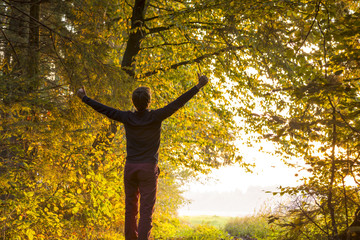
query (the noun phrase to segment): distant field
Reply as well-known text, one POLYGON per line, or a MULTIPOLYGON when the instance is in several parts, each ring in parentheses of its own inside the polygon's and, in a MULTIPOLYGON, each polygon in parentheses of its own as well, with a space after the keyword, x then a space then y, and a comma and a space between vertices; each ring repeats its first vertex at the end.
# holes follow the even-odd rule
POLYGON ((180 217, 181 220, 188 223, 193 226, 196 225, 202 224, 206 224, 219 228, 223 228, 228 221, 228 220, 232 218, 232 217, 217 216, 215 215, 213 216, 204 215, 200 216, 184 216, 180 217))

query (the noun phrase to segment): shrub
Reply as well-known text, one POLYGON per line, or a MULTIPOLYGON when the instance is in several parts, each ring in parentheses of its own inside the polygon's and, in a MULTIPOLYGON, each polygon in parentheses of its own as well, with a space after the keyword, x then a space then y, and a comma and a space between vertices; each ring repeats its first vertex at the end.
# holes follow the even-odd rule
POLYGON ((178 238, 175 239, 188 240, 211 240, 230 239, 227 233, 220 229, 213 226, 202 224, 204 225, 198 225, 193 227, 185 226, 177 233, 178 238))
POLYGON ((152 232, 152 236, 156 239, 165 239, 163 240, 170 239, 174 239, 177 234, 179 228, 181 228, 181 224, 179 220, 175 218, 171 218, 167 219, 163 218, 158 218, 160 219, 154 219, 152 232))
POLYGON ((262 216, 248 216, 246 217, 239 217, 231 219, 228 222, 225 226, 225 231, 229 233, 230 235, 235 237, 250 238, 254 238, 259 240, 262 239, 269 239, 269 238, 272 233, 272 231, 267 222, 267 221, 266 217, 262 216))

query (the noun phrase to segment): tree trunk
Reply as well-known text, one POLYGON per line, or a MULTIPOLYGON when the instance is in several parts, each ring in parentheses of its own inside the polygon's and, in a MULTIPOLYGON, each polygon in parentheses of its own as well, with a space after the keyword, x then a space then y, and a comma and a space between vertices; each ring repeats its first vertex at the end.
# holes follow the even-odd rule
POLYGON ((40 13, 40 1, 36 0, 31 0, 30 4, 30 8, 29 29, 29 60, 32 62, 30 66, 33 66, 33 68, 29 69, 30 76, 34 76, 38 72, 39 68, 39 39, 40 31, 38 21, 39 23, 40 13))
POLYGON ((24 63, 22 61, 26 60, 22 55, 23 52, 22 49, 27 44, 26 41, 27 29, 25 17, 18 9, 25 10, 26 8, 25 4, 13 0, 9 2, 11 11, 9 19, 8 31, 3 32, 3 36, 7 42, 5 51, 4 56, 4 60, 8 69, 11 70, 17 70, 21 69, 24 63))
POLYGON ((131 28, 128 41, 127 40, 127 45, 125 50, 122 62, 122 68, 131 76, 135 76, 135 56, 139 53, 140 49, 140 45, 145 35, 142 29, 144 22, 144 18, 146 11, 146 4, 147 0, 136 0, 133 9, 131 20, 131 28))
MULTIPOLYGON (((145 33, 142 30, 143 25, 144 21, 144 17, 146 12, 146 6, 147 0, 136 0, 133 9, 131 20, 131 29, 124 54, 122 62, 122 67, 124 71, 132 77, 135 75, 135 56, 139 53, 140 49, 140 45, 145 33)), ((116 124, 112 122, 109 127, 109 130, 105 136, 98 135, 93 144, 93 149, 100 145, 105 143, 106 145, 110 144, 113 138, 108 136, 111 136, 117 132, 116 124)))
POLYGON ((40 0, 30 0, 30 8, 29 27, 28 50, 27 76, 31 82, 29 89, 31 91, 35 90, 38 86, 39 82, 37 76, 39 72, 39 47, 40 29, 38 24, 40 16, 40 0))
POLYGON ((336 111, 335 107, 331 104, 333 108, 333 121, 332 144, 331 164, 331 168, 330 171, 331 171, 329 187, 328 192, 328 202, 327 202, 329 210, 331 220, 332 228, 332 239, 336 239, 337 240, 339 239, 336 221, 335 216, 335 211, 333 203, 333 187, 335 179, 335 170, 336 172, 335 157, 336 159, 335 152, 337 135, 336 122, 336 111))

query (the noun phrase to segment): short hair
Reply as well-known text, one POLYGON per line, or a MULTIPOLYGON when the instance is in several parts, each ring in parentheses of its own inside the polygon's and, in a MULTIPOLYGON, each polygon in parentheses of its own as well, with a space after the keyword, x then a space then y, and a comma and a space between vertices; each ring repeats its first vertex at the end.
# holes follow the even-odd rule
POLYGON ((132 101, 135 107, 138 111, 141 111, 146 109, 149 107, 151 100, 151 91, 149 87, 139 87, 133 91, 132 97, 132 101))

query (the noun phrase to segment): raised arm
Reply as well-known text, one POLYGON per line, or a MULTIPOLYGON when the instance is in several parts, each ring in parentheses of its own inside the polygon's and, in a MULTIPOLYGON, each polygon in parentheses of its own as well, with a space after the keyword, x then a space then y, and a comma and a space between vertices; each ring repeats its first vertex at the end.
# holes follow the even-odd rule
POLYGON ((123 122, 123 117, 125 112, 123 111, 118 110, 100 103, 88 97, 87 96, 84 87, 81 87, 77 92, 77 96, 85 103, 91 107, 98 112, 105 115, 111 119, 118 121, 123 122))
POLYGON ((198 74, 198 84, 183 94, 175 100, 166 106, 155 111, 158 117, 161 121, 169 117, 186 104, 193 96, 199 92, 199 90, 207 84, 209 80, 208 79, 205 75, 202 75, 198 74))

